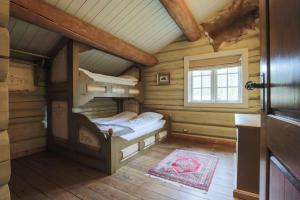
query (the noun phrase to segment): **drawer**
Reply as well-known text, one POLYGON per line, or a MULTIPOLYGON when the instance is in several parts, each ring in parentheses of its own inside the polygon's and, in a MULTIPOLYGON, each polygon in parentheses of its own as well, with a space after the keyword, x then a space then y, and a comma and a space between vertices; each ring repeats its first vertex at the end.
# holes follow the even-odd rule
POLYGON ((158 141, 161 141, 167 137, 167 131, 164 130, 164 131, 159 132, 158 135, 158 141))
POLYGON ((145 149, 155 144, 155 136, 150 136, 152 137, 149 137, 145 139, 144 140, 144 149, 145 149))
POLYGON ((137 154, 139 150, 139 146, 137 142, 136 144, 131 145, 121 150, 121 159, 119 160, 123 161, 137 154))

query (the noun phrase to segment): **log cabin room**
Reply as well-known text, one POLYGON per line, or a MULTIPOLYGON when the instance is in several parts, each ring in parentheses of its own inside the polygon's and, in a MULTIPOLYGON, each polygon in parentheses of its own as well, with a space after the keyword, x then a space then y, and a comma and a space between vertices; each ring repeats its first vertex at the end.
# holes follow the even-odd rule
POLYGON ((269 200, 300 200, 300 38, 300 1, 293 0, 102 0, 0 0, 0 200, 68 200, 112 199, 119 200, 269 200))

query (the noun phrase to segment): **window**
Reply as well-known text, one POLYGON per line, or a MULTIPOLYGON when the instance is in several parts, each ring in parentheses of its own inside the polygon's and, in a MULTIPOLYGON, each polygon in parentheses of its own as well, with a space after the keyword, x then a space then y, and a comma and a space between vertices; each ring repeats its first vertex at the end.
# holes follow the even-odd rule
POLYGON ((185 57, 185 106, 197 106, 220 107, 247 107, 247 95, 246 91, 243 87, 247 73, 247 50, 243 49, 244 50, 222 52, 197 56, 191 56, 185 57))

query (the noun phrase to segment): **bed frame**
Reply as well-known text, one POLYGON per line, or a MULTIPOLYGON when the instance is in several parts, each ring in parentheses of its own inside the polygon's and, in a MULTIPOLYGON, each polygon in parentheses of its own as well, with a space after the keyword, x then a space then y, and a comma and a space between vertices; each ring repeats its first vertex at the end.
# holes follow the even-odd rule
POLYGON ((140 102, 144 101, 143 100, 143 86, 141 81, 140 81, 134 86, 115 84, 103 82, 101 79, 98 79, 94 77, 89 76, 89 75, 82 71, 78 71, 78 79, 77 92, 75 97, 77 101, 77 105, 83 105, 90 101, 91 100, 97 97, 123 98, 134 98, 140 102))
POLYGON ((160 129, 146 134, 130 141, 125 140, 118 136, 113 136, 112 129, 107 133, 102 133, 95 123, 91 122, 89 118, 82 114, 77 113, 73 113, 74 127, 73 143, 76 154, 74 158, 78 161, 89 166, 100 170, 105 172, 109 174, 113 174, 118 169, 124 165, 137 156, 152 148, 150 147, 165 140, 170 132, 170 119, 168 115, 164 115, 164 120, 166 120, 166 124, 160 129))
POLYGON ((48 71, 47 104, 48 146, 49 150, 71 158, 87 165, 111 174, 130 160, 146 151, 153 145, 164 140, 170 131, 170 120, 168 116, 163 117, 167 122, 164 127, 159 130, 144 135, 131 141, 124 140, 120 137, 113 136, 112 130, 108 134, 101 132, 97 126, 86 116, 82 114, 76 113, 76 108, 97 97, 106 97, 113 98, 118 104, 118 113, 128 109, 123 107, 123 99, 133 99, 138 100, 136 105, 140 111, 140 106, 143 100, 143 92, 140 67, 134 68, 135 70, 126 72, 125 74, 132 74, 140 80, 136 86, 129 86, 116 84, 106 83, 88 75, 79 70, 79 44, 71 40, 62 41, 46 63, 48 71))

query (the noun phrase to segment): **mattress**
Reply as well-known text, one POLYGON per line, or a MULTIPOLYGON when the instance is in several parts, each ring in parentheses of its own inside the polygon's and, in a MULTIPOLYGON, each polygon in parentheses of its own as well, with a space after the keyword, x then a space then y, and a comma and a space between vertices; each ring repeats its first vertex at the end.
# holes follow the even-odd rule
POLYGON ((103 75, 102 74, 94 73, 84 69, 80 68, 79 67, 79 71, 83 72, 84 73, 92 79, 97 82, 103 82, 112 84, 125 85, 130 86, 134 86, 138 83, 138 79, 132 76, 127 75, 125 76, 119 76, 119 77, 103 75))

